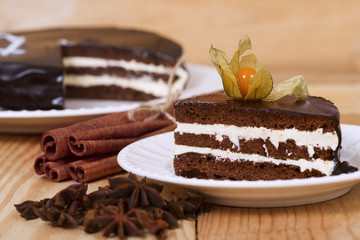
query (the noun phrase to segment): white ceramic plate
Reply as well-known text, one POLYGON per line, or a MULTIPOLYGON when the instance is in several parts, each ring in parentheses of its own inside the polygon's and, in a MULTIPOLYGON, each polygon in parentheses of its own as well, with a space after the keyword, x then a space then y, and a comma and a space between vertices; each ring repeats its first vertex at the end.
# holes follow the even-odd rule
MULTIPOLYGON (((121 151, 118 156, 118 162, 121 167, 140 176, 145 176, 150 179, 178 185, 186 189, 190 195, 202 195, 206 197, 207 201, 212 203, 231 206, 248 207, 277 207, 301 205, 314 203, 329 200, 341 196, 351 190, 354 185, 360 182, 360 171, 353 173, 334 176, 315 178, 286 180, 264 181, 240 181, 218 180, 207 180, 201 179, 180 177, 175 175, 173 167, 173 161, 174 145, 173 132, 158 135, 138 141, 128 146, 121 151)), ((341 161, 347 161, 354 166, 360 167, 360 126, 348 125, 342 125, 343 140, 341 154, 341 161)))
MULTIPOLYGON (((143 102, 114 101, 100 100, 70 99, 65 99, 65 110, 40 110, 30 111, 26 110, 18 111, 0 111, 0 132, 15 133, 41 133, 47 130, 65 126, 101 115, 128 110, 138 106, 143 102)), ((184 98, 221 89, 222 87, 222 83, 219 76, 216 72, 215 68, 201 65, 189 64, 188 67, 190 74, 190 79, 186 88, 181 97, 184 98)))

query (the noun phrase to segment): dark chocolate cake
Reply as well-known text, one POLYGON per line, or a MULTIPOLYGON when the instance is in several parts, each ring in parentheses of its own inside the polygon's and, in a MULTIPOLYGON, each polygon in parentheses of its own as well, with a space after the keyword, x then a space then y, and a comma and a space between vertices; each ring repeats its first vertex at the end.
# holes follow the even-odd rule
POLYGON ((174 163, 175 173, 180 176, 202 178, 240 180, 263 180, 286 179, 326 176, 337 174, 343 171, 355 171, 355 168, 343 168, 344 164, 339 163, 339 152, 341 144, 341 134, 339 122, 339 111, 333 103, 320 97, 310 97, 299 100, 291 96, 286 96, 273 102, 236 100, 224 94, 215 94, 178 101, 174 103, 177 126, 175 133, 175 152, 174 163))
MULTIPOLYGON (((101 98, 127 100, 149 100, 162 97, 166 97, 168 93, 168 84, 169 76, 176 63, 183 54, 181 46, 174 42, 155 34, 132 30, 108 29, 99 30, 98 28, 97 32, 90 30, 82 30, 82 34, 88 37, 81 40, 69 37, 62 44, 63 65, 65 72, 64 79, 67 90, 67 96, 73 97, 90 98, 101 98)), ((188 78, 188 71, 182 66, 176 70, 172 91, 180 91, 184 88, 188 78)))
POLYGON ((24 110, 22 109, 33 110, 62 109, 64 104, 64 94, 63 77, 61 69, 56 67, 32 66, 27 64, 7 63, 0 63, 0 110, 24 110))
MULTIPOLYGON (((38 100, 31 102, 27 100, 44 97, 44 99, 58 99, 64 94, 57 91, 63 87, 61 81, 63 71, 66 90, 66 97, 87 98, 99 98, 129 100, 146 100, 166 96, 168 92, 167 82, 173 67, 183 53, 180 45, 168 39, 153 33, 128 29, 104 28, 75 28, 73 29, 52 29, 37 31, 21 32, 13 33, 18 36, 25 36, 26 42, 21 48, 25 50, 25 54, 14 54, 0 57, 0 74, 1 90, 8 93, 0 95, 0 107, 12 109, 50 109, 62 107, 59 100, 55 105, 38 104, 38 100), (30 81, 37 81, 40 86, 29 89, 29 96, 19 96, 18 92, 28 88, 30 81), (54 84, 56 78, 58 87, 56 91, 46 91, 44 95, 35 89, 45 89, 54 84), (14 102, 9 105, 6 103, 17 97, 19 105, 14 102)), ((173 86, 173 91, 182 90, 188 79, 188 73, 183 66, 177 69, 173 86)))

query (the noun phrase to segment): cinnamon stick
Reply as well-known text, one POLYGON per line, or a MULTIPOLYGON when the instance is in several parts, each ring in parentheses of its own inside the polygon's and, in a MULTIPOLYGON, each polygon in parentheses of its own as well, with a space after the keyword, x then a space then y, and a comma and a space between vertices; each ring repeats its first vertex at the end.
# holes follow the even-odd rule
MULTIPOLYGON (((77 161, 72 162, 66 165, 71 178, 76 181, 81 182, 87 182, 91 181, 117 173, 118 173, 124 170, 118 165, 117 160, 117 152, 109 155, 103 155, 93 156, 87 157, 77 161)), ((176 124, 172 124, 168 126, 149 133, 140 137, 143 138, 163 133, 174 130, 176 128, 176 124)), ((135 141, 141 138, 131 138, 135 141)))
POLYGON ((86 131, 94 129, 117 125, 127 123, 128 119, 125 111, 120 113, 112 114, 82 122, 71 125, 67 127, 57 129, 48 131, 43 134, 41 138, 41 147, 43 151, 45 156, 50 160, 60 159, 60 158, 71 155, 71 153, 68 147, 68 136, 72 133, 78 131, 86 131))
POLYGON ((140 139, 145 135, 167 127, 173 123, 169 120, 153 120, 155 121, 141 122, 137 122, 125 124, 119 126, 115 126, 93 130, 78 132, 69 135, 68 141, 69 145, 68 146, 70 150, 74 155, 79 156, 84 156, 119 151, 127 145, 140 139))
POLYGON ((36 174, 39 175, 41 175, 45 173, 44 170, 44 164, 50 160, 44 155, 41 155, 36 158, 33 166, 36 174))
MULTIPOLYGON (((54 160, 59 159, 72 154, 69 148, 68 139, 69 136, 75 133, 85 132, 93 130, 97 131, 100 129, 105 129, 110 127, 119 126, 123 126, 126 128, 127 125, 132 123, 128 118, 128 112, 127 111, 123 112, 117 113, 107 115, 86 121, 74 124, 67 127, 57 129, 45 132, 42 136, 40 144, 45 156, 50 160, 54 160)), ((147 122, 141 122, 141 119, 146 119, 151 113, 143 111, 145 112, 138 112, 136 118, 140 120, 140 125, 147 122)), ((162 116, 157 119, 160 120, 165 120, 164 116, 162 116)), ((132 127, 130 131, 134 130, 132 127)), ((171 124, 170 120, 168 124, 171 124)))
MULTIPOLYGON (((118 165, 117 160, 117 152, 109 155, 101 155, 93 157, 88 157, 81 160, 72 162, 66 165, 67 168, 72 179, 78 182, 88 182, 117 173, 118 173, 124 170, 118 165)), ((174 130, 176 128, 176 124, 172 124, 168 126, 149 133, 142 136, 141 138, 144 138, 174 130)))
POLYGON ((48 173, 47 176, 49 180, 56 182, 64 181, 65 180, 70 179, 70 176, 68 171, 66 167, 66 163, 65 165, 61 165, 56 167, 51 168, 48 173))
MULTIPOLYGON (((35 161, 34 168, 39 174, 44 172, 50 180, 58 182, 72 178, 76 181, 83 182, 87 182, 111 175, 122 171, 117 162, 116 157, 119 150, 131 143, 143 138, 174 130, 177 125, 168 120, 159 119, 154 121, 144 122, 128 123, 118 126, 110 127, 97 130, 91 130, 83 132, 79 132, 70 137, 68 129, 53 130, 53 133, 59 134, 57 137, 62 140, 63 136, 67 131, 68 145, 68 149, 75 149, 73 152, 69 150, 72 155, 63 157, 59 159, 48 159, 45 155, 39 156, 35 161)), ((79 125, 84 129, 86 127, 79 125)))
POLYGON ((53 161, 48 161, 43 165, 45 175, 52 181, 59 182, 65 180, 70 179, 70 176, 65 165, 69 163, 78 160, 74 157, 72 156, 64 158, 53 161))
POLYGON ((117 160, 117 154, 113 154, 105 157, 98 156, 98 157, 81 160, 77 161, 67 164, 67 169, 69 174, 72 179, 78 182, 88 182, 120 172, 124 170, 118 165, 117 160))

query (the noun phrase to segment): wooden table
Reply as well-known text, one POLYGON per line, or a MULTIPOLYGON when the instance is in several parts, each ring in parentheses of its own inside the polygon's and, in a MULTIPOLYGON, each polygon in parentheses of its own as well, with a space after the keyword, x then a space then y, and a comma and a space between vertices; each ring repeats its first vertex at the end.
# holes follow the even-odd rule
MULTIPOLYGON (((156 31, 179 41, 184 47, 188 62, 210 65, 208 50, 211 44, 225 51, 231 56, 241 36, 248 32, 253 42, 253 48, 259 59, 261 65, 266 65, 273 75, 276 83, 298 74, 303 74, 308 82, 309 90, 312 95, 320 95, 333 101, 340 109, 342 123, 353 124, 360 124, 360 20, 359 16, 360 2, 355 0, 344 1, 282 1, 278 0, 262 2, 252 1, 219 1, 215 0, 173 1, 154 0, 150 1, 119 1, 115 0, 101 1, 92 0, 62 1, 33 0, 29 6, 23 1, 21 7, 16 0, 3 0, 0 4, 0 18, 13 30, 54 26, 85 25, 97 26, 112 25, 123 27, 134 27, 156 31)), ((235 208, 211 205, 208 211, 199 215, 196 221, 182 221, 180 228, 168 232, 169 239, 337 239, 358 239, 360 235, 360 185, 356 185, 351 192, 337 199, 312 205, 281 208, 235 208)), ((39 136, 0 134, 0 239, 102 239, 101 234, 88 235, 80 229, 68 230, 53 228, 41 220, 24 221, 12 205, 28 199, 37 200, 51 196, 72 182, 54 183, 35 175, 32 168, 34 158, 40 153, 39 136)), ((88 184, 90 191, 107 184, 105 179, 88 184)), ((166 196, 173 189, 183 195, 185 191, 166 185, 164 192, 166 196)))

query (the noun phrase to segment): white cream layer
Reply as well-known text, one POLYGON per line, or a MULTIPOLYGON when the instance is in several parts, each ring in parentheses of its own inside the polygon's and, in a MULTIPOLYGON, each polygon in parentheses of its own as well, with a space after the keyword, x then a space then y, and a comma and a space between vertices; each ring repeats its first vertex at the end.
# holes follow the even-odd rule
MULTIPOLYGON (((115 85, 124 88, 128 88, 154 95, 157 97, 166 97, 168 92, 168 84, 163 81, 164 80, 159 79, 155 81, 149 76, 143 76, 137 79, 120 77, 107 75, 98 76, 90 75, 86 75, 66 74, 64 77, 64 84, 70 86, 82 87, 105 86, 115 85)), ((87 67, 91 68, 106 67, 121 67, 127 70, 136 71, 142 71, 159 74, 171 74, 172 68, 161 65, 147 64, 139 62, 135 60, 128 61, 122 60, 110 60, 98 58, 80 57, 67 57, 62 59, 64 67, 87 67)), ((171 92, 181 91, 184 87, 188 79, 188 72, 182 68, 178 68, 175 73, 178 78, 174 83, 171 92)))
MULTIPOLYGON (((72 86, 83 87, 106 86, 114 85, 120 87, 125 88, 129 88, 159 97, 166 97, 168 93, 168 85, 162 80, 153 81, 145 77, 137 80, 118 77, 107 75, 98 76, 90 75, 65 75, 64 78, 65 85, 72 86)), ((186 83, 186 79, 185 78, 179 79, 173 83, 171 92, 181 91, 184 87, 186 83)))
POLYGON ((288 159, 284 160, 274 159, 275 158, 266 157, 256 154, 250 154, 238 153, 232 152, 228 150, 226 151, 218 149, 205 148, 201 147, 196 147, 181 145, 175 145, 175 155, 178 155, 191 152, 202 154, 209 154, 213 155, 218 158, 227 158, 231 161, 240 161, 241 159, 255 162, 256 163, 272 163, 277 165, 281 164, 297 166, 300 167, 300 171, 310 170, 314 169, 319 171, 327 176, 331 175, 335 166, 335 161, 325 161, 321 159, 316 159, 311 161, 303 159, 295 160, 288 159))
POLYGON ((170 74, 172 70, 172 67, 167 67, 163 65, 159 65, 143 63, 135 60, 134 59, 129 61, 123 60, 117 60, 100 58, 88 57, 64 57, 62 61, 64 67, 84 67, 95 68, 116 67, 120 67, 128 70, 137 71, 141 71, 154 73, 161 74, 170 74))
POLYGON ((180 133, 203 134, 214 135, 218 141, 222 142, 223 136, 227 136, 234 145, 240 150, 239 139, 250 140, 259 138, 264 140, 269 139, 274 146, 278 148, 280 142, 285 142, 289 139, 293 139, 298 146, 307 146, 311 157, 314 153, 314 147, 322 148, 326 149, 330 148, 335 151, 338 146, 339 140, 336 131, 324 133, 322 129, 318 129, 314 131, 300 131, 294 128, 281 130, 268 129, 263 127, 239 127, 232 125, 215 124, 211 125, 194 124, 177 122, 177 127, 174 131, 180 133))

